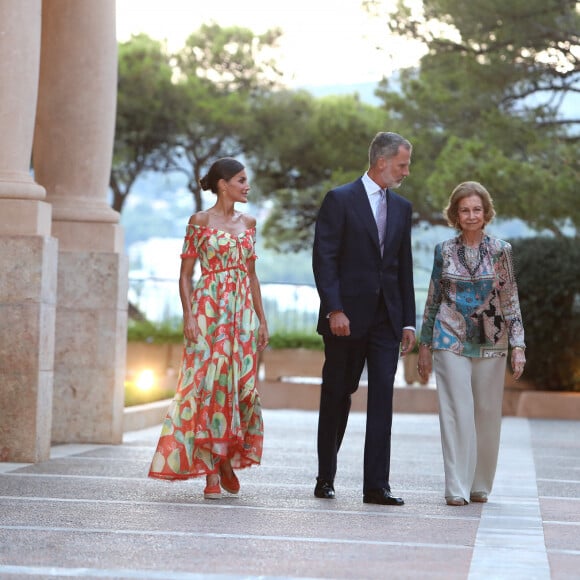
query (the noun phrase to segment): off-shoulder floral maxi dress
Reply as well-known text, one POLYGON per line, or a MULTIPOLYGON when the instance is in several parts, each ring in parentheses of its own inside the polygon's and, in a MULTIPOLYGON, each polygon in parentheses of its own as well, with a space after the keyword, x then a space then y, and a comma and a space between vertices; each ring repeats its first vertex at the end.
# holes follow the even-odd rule
POLYGON ((259 395, 256 387, 257 367, 257 333, 259 322, 253 307, 247 263, 255 258, 255 229, 249 229, 238 235, 205 226, 188 225, 181 258, 198 258, 201 268, 201 276, 192 292, 192 311, 200 330, 199 338, 193 342, 185 341, 182 363, 175 396, 164 420, 160 437, 150 468, 149 477, 171 480, 187 479, 217 472, 221 458, 229 458, 235 470, 260 463, 263 443, 263 425, 259 395))

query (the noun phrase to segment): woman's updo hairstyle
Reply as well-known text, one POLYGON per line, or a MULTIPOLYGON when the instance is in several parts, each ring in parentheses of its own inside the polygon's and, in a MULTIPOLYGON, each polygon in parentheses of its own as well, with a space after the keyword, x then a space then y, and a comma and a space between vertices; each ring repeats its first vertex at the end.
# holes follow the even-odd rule
POLYGON ((201 188, 205 191, 210 190, 217 195, 218 192, 218 183, 221 178, 227 181, 244 169, 244 165, 235 159, 230 157, 225 157, 217 160, 212 164, 207 174, 199 180, 201 188))

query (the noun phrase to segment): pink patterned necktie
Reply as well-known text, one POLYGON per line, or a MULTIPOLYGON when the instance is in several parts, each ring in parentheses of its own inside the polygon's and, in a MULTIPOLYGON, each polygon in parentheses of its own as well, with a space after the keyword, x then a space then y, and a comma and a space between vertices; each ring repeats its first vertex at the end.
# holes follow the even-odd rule
POLYGON ((383 254, 384 247, 384 243, 386 231, 386 219, 387 215, 386 198, 386 194, 385 190, 381 189, 379 193, 380 196, 377 209, 376 218, 377 225, 378 229, 379 240, 381 255, 383 254))

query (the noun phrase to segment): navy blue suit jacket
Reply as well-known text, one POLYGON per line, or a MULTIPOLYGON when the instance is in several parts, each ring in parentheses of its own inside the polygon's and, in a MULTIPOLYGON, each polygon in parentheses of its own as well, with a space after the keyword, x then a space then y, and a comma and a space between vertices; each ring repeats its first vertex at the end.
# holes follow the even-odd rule
POLYGON ((416 325, 411 242, 412 206, 409 201, 387 189, 387 220, 384 252, 381 258, 377 227, 362 179, 340 186, 328 192, 321 205, 316 222, 313 252, 313 268, 316 285, 321 301, 317 330, 322 335, 331 335, 327 313, 340 309, 349 317, 351 338, 363 337, 372 324, 380 296, 384 300, 395 335, 400 341, 403 327, 416 325))

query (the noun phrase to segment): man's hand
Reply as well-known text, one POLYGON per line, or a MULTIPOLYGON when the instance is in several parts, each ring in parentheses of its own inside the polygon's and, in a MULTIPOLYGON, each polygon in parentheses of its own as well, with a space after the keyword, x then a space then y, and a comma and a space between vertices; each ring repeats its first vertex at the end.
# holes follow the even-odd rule
POLYGON ((331 314, 329 321, 330 329, 333 335, 338 336, 350 336, 350 322, 347 316, 342 312, 338 311, 331 314))
POLYGON ((411 352, 416 343, 416 339, 414 331, 410 329, 404 329, 403 331, 401 345, 401 355, 404 356, 409 352, 411 352))

